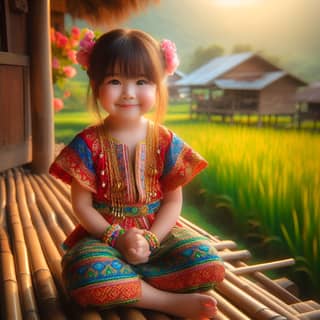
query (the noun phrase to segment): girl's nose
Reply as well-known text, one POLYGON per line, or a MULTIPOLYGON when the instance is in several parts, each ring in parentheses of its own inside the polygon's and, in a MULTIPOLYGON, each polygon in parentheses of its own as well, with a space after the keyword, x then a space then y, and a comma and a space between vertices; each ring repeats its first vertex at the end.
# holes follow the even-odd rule
POLYGON ((128 99, 133 99, 135 96, 135 92, 134 85, 129 83, 123 86, 123 90, 122 94, 123 98, 128 99))

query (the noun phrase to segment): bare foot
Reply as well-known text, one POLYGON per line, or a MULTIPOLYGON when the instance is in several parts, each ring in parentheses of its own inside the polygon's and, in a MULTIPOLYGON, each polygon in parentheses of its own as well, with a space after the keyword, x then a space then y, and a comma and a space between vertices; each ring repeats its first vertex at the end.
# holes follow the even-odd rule
POLYGON ((160 311, 172 315, 193 320, 206 320, 215 316, 217 312, 217 302, 213 297, 206 294, 198 293, 188 293, 184 294, 180 293, 175 293, 163 291, 150 286, 150 285, 143 281, 141 281, 142 285, 142 298, 137 302, 131 305, 142 308, 160 311))
POLYGON ((215 316, 217 312, 217 303, 214 298, 207 295, 198 293, 192 294, 176 294, 172 302, 174 306, 174 310, 171 311, 172 314, 194 320, 205 320, 211 318, 215 316))

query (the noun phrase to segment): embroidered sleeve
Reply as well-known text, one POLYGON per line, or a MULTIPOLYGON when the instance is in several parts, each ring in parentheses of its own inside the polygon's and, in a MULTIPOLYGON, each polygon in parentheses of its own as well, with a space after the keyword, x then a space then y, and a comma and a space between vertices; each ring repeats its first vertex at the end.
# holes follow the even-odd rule
POLYGON ((79 134, 73 139, 71 143, 64 148, 57 157, 49 169, 49 173, 63 181, 68 184, 71 184, 72 179, 76 179, 78 183, 84 187, 92 192, 96 193, 96 177, 95 170, 93 162, 92 152, 83 137, 79 134))
POLYGON ((163 173, 160 180, 162 187, 162 191, 165 192, 171 191, 175 189, 180 186, 183 186, 188 183, 207 166, 207 161, 203 158, 195 151, 182 140, 173 133, 172 134, 172 138, 165 155, 164 164, 164 168, 163 173))

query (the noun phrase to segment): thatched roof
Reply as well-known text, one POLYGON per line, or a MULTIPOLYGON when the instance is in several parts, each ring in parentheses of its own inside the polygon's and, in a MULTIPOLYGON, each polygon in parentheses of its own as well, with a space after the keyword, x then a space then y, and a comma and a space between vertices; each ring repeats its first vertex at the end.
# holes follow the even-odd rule
POLYGON ((105 24, 110 25, 116 23, 125 19, 131 14, 135 12, 139 12, 144 9, 148 5, 155 3, 159 3, 161 0, 78 0, 67 0, 65 4, 66 6, 66 11, 74 18, 84 19, 90 23, 95 24, 105 24))
POLYGON ((297 92, 296 96, 296 100, 299 102, 305 102, 316 103, 320 103, 320 82, 316 82, 308 86, 302 88, 297 92))

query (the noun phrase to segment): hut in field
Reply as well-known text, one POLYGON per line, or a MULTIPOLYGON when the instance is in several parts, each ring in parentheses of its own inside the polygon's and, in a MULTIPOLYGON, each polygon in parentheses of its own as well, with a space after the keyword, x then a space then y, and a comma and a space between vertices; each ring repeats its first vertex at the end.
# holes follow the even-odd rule
POLYGON ((182 71, 178 70, 176 70, 173 75, 169 76, 167 80, 168 91, 169 97, 172 100, 179 100, 184 91, 183 89, 179 88, 174 85, 177 81, 181 80, 185 75, 182 71))
MULTIPOLYGON (((173 317, 158 312, 126 308, 122 308, 99 311, 92 309, 82 309, 72 303, 66 294, 61 275, 62 242, 78 222, 73 213, 70 200, 70 189, 46 173, 53 158, 54 148, 54 130, 51 73, 50 40, 50 10, 53 24, 57 29, 63 30, 64 13, 93 22, 114 23, 156 1, 138 0, 99 1, 95 0, 33 0, 0 0, 0 114, 0 307, 0 318, 9 320, 36 319, 55 320, 59 319, 160 320, 169 320, 173 317)), ((225 320, 270 319, 315 319, 320 316, 320 305, 314 301, 301 301, 297 296, 296 286, 288 279, 271 280, 261 272, 273 268, 292 265, 293 259, 288 259, 255 265, 246 265, 251 253, 246 250, 239 250, 234 242, 229 240, 223 241, 205 232, 181 217, 181 223, 210 239, 224 260, 227 270, 226 280, 213 291, 209 292, 219 302, 219 311, 216 319, 225 320)))
POLYGON ((286 114, 291 115, 295 113, 295 92, 300 87, 306 85, 304 81, 282 70, 257 54, 249 52, 244 52, 215 58, 192 72, 179 81, 175 82, 176 86, 189 88, 193 97, 191 113, 226 114, 232 114, 236 113, 245 114, 272 115, 281 115, 286 114))
POLYGON ((310 120, 314 122, 314 127, 316 126, 316 122, 320 120, 320 82, 316 82, 309 85, 298 90, 295 97, 298 104, 298 111, 299 127, 304 120, 310 120))

